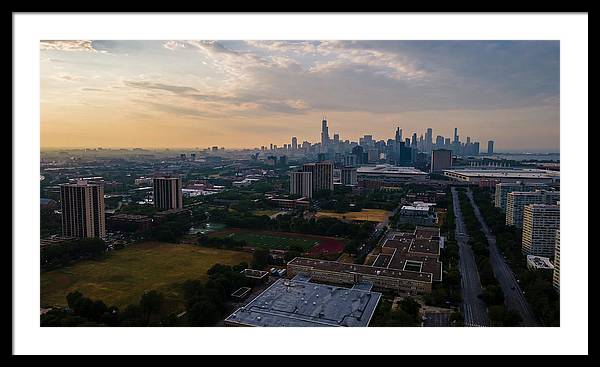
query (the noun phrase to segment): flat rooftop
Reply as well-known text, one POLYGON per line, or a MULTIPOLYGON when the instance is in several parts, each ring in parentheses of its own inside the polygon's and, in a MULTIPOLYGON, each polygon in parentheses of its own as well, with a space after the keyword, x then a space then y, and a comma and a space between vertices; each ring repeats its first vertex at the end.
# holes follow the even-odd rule
POLYGON ((560 173, 556 171, 533 169, 451 169, 443 171, 445 172, 470 177, 497 178, 554 178, 559 177, 560 173))
POLYGON ((551 270, 555 268, 551 261, 547 257, 543 257, 532 255, 527 255, 527 261, 530 266, 533 267, 537 269, 547 269, 551 270))
POLYGON ((356 169, 358 174, 375 174, 398 175, 416 175, 425 176, 429 174, 419 170, 413 167, 408 167, 396 166, 385 164, 384 165, 366 166, 362 166, 356 169))
POLYGON ((337 326, 356 327, 366 327, 369 323, 382 294, 357 288, 347 288, 313 283, 297 280, 279 279, 245 306, 239 308, 225 319, 226 323, 247 326, 280 327, 333 327, 337 326))

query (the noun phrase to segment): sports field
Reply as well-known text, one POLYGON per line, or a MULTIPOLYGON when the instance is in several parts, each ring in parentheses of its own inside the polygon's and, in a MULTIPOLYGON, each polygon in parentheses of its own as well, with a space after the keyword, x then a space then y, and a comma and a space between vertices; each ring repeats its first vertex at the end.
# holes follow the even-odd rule
POLYGON ((105 259, 94 261, 83 261, 70 266, 41 273, 41 306, 66 305, 66 294, 77 289, 89 298, 102 300, 108 305, 114 305, 121 308, 133 303, 137 303, 144 291, 153 289, 162 292, 165 296, 165 302, 170 310, 181 310, 182 304, 181 283, 189 279, 207 279, 206 271, 216 263, 235 265, 241 262, 251 262, 251 253, 208 248, 186 244, 175 244, 155 242, 147 242, 111 252, 105 259))
POLYGON ((249 247, 256 247, 260 248, 288 250, 293 246, 297 246, 308 252, 310 250, 311 253, 315 251, 320 252, 339 252, 343 251, 344 245, 343 241, 330 237, 318 236, 286 232, 256 231, 243 229, 231 228, 225 230, 211 233, 210 236, 214 236, 222 238, 231 238, 240 241, 246 241, 249 247))
POLYGON ((353 212, 339 213, 327 211, 320 211, 316 213, 316 218, 327 217, 333 217, 342 220, 355 221, 364 221, 381 222, 385 220, 391 213, 388 211, 380 209, 364 209, 359 212, 353 212))

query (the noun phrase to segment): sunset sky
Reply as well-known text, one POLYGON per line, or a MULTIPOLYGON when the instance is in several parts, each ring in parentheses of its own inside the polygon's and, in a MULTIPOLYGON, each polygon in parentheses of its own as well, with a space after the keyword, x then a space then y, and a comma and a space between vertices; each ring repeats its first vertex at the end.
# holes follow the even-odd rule
POLYGON ((393 138, 397 126, 402 127, 405 138, 416 131, 420 135, 430 126, 434 135, 451 137, 456 126, 463 142, 468 135, 485 149, 487 140, 495 140, 497 151, 559 151, 559 42, 551 41, 165 41, 43 41, 40 46, 41 98, 41 147, 109 147, 204 148, 215 145, 235 148, 288 143, 293 135, 300 141, 319 142, 322 116, 328 116, 330 137, 339 132, 341 140, 357 141, 363 134, 372 134, 375 139, 393 138))

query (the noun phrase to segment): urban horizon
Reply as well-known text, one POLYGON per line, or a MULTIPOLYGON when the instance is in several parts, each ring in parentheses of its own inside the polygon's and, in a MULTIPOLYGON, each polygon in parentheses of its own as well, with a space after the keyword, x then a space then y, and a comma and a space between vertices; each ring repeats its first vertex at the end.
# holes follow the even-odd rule
POLYGON ((405 132, 420 132, 429 127, 448 136, 456 126, 463 137, 470 136, 482 142, 494 140, 500 152, 559 152, 559 43, 554 41, 133 41, 81 41, 41 41, 41 147, 48 148, 103 147, 109 148, 146 147, 175 149, 216 146, 232 149, 249 149, 271 144, 283 145, 296 135, 300 141, 319 141, 316 128, 324 114, 343 140, 357 141, 364 133, 386 140, 399 125, 405 132), (536 140, 528 138, 534 132, 536 140))

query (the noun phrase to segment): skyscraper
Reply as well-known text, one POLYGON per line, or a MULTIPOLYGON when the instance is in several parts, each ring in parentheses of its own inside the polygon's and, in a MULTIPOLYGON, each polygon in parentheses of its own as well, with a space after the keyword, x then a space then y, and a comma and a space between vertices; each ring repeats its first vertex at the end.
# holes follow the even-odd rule
POLYGON ((488 155, 492 155, 494 152, 494 142, 495 141, 492 140, 488 141, 487 153, 488 155))
POLYGON ((103 238, 106 236, 105 223, 105 216, 104 193, 103 186, 98 184, 92 184, 85 181, 80 181, 76 183, 60 185, 60 192, 62 215, 62 235, 81 238, 90 237, 96 237, 103 238))
POLYGON ((427 128, 425 138, 425 149, 424 149, 427 153, 431 153, 433 145, 432 134, 432 128, 427 128))
POLYGON ((323 147, 327 146, 329 143, 329 136, 328 131, 327 120, 324 118, 322 121, 322 122, 321 143, 323 147))
POLYGON ((531 204, 524 207, 523 218, 522 247, 522 252, 527 255, 533 255, 537 256, 550 257, 554 256, 556 241, 556 231, 560 226, 560 205, 531 204))
POLYGON ((298 148, 297 141, 297 137, 292 137, 292 141, 291 146, 292 144, 292 149, 295 150, 298 148))
POLYGON ((417 149, 418 145, 417 147, 417 136, 416 131, 414 134, 413 132, 411 144, 411 148, 416 149, 417 149))
POLYGON ((398 143, 402 141, 402 128, 401 130, 398 126, 396 132, 395 137, 395 141, 398 143))
POLYGON ((181 178, 177 177, 155 177, 153 180, 153 184, 154 206, 162 210, 177 209, 183 209, 183 204, 182 187, 181 178))
POLYGON ((455 128, 454 131, 454 136, 453 143, 454 145, 458 145, 458 137, 457 128, 455 128))
POLYGON ((312 172, 295 171, 290 173, 290 194, 297 195, 308 198, 312 198, 313 189, 312 172))

